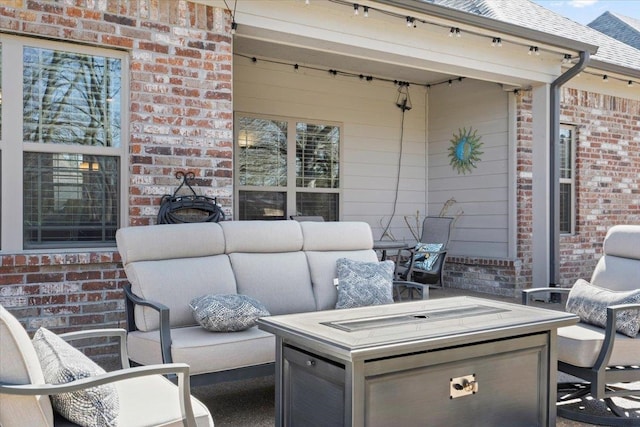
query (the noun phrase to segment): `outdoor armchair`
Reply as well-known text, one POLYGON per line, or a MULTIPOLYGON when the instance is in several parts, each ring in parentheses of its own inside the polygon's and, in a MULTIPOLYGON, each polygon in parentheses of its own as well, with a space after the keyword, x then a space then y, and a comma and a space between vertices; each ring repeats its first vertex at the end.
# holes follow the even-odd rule
POLYGON ((578 382, 560 384, 558 391, 558 414, 562 417, 598 425, 640 425, 638 414, 632 415, 611 399, 618 396, 638 400, 640 387, 629 383, 640 382, 640 337, 638 333, 640 316, 640 225, 616 225, 609 230, 603 243, 603 253, 597 264, 589 282, 580 279, 570 288, 539 288, 524 290, 522 296, 523 304, 530 304, 533 295, 542 293, 553 302, 554 294, 567 295, 566 309, 580 316, 581 322, 576 325, 560 328, 558 332, 558 370, 577 378, 578 382), (591 398, 604 400, 613 415, 598 415, 585 410, 579 405, 568 405, 572 402, 585 401, 591 398))
POLYGON ((400 252, 409 251, 408 261, 403 262, 399 259, 396 265, 396 277, 399 279, 426 284, 443 286, 443 275, 452 226, 454 221, 453 217, 428 216, 423 219, 421 236, 415 247, 407 249, 400 250, 400 252))
POLYGON ((0 425, 7 427, 28 426, 32 427, 71 426, 78 425, 61 416, 53 407, 49 397, 64 393, 81 392, 110 383, 117 393, 119 404, 116 418, 118 425, 130 427, 151 425, 197 427, 213 427, 213 421, 207 408, 190 394, 189 366, 183 363, 144 366, 131 368, 126 349, 126 331, 122 329, 100 329, 74 332, 57 335, 66 341, 102 337, 118 337, 120 346, 121 369, 60 384, 46 384, 41 364, 31 339, 18 320, 0 305, 0 425), (164 376, 177 376, 177 386, 164 376))

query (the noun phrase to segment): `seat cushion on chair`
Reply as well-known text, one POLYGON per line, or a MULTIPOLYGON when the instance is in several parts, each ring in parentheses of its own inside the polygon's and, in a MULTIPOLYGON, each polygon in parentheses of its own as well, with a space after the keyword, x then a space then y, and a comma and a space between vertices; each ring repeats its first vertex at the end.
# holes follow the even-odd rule
MULTIPOLYGON (((34 336, 33 341, 34 347, 42 365, 45 379, 48 384, 61 384, 105 373, 103 369, 90 359, 61 338, 41 326, 34 336)), ((114 426, 119 409, 119 401, 117 392, 113 384, 105 384, 96 387, 52 395, 51 399, 55 410, 69 420, 82 426, 93 427, 105 427, 114 426)))
MULTIPOLYGON (((272 363, 275 359, 275 339, 273 335, 254 327, 239 332, 229 333, 210 332, 199 326, 172 329, 172 357, 174 362, 186 363, 190 365, 190 374, 193 375, 261 364, 272 363)), ((162 363, 160 352, 159 335, 157 331, 147 332, 135 331, 128 334, 128 348, 130 360, 144 365, 162 363)))
MULTIPOLYGON (((591 367, 595 364, 604 340, 604 329, 596 326, 583 323, 558 329, 558 360, 579 367, 591 367)), ((628 337, 618 333, 615 338, 614 347, 609 362, 609 366, 627 366, 640 364, 640 339, 628 337)))
MULTIPOLYGON (((578 315, 582 321, 602 327, 606 327, 607 317, 607 307, 620 304, 640 304, 640 289, 628 291, 613 291, 593 285, 582 279, 578 279, 572 287, 567 299, 566 306, 567 311, 578 315)), ((636 309, 629 310, 619 310, 616 316, 616 330, 630 337, 636 337, 640 328, 640 310, 636 309)))
MULTIPOLYGON (((0 304, 0 382, 11 384, 45 384, 44 378, 38 357, 26 331, 17 319, 0 304)), ((0 394, 0 426, 7 427, 40 426, 52 427, 53 423, 53 410, 48 396, 21 396, 0 394)))
MULTIPOLYGON (((114 383, 121 403, 119 415, 117 419, 118 426, 142 426, 183 427, 179 399, 179 388, 161 375, 157 375, 134 378, 114 383)), ((192 396, 192 406, 198 427, 214 427, 213 421, 209 412, 203 403, 192 396)))

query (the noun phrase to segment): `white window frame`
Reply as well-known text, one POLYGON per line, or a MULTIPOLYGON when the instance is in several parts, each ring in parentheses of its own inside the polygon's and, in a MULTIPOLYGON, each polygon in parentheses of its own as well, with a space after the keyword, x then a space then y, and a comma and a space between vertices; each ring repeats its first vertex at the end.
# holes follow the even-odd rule
POLYGON ((239 141, 238 134, 239 130, 235 125, 240 117, 246 117, 287 122, 287 185, 283 187, 259 186, 247 186, 239 184, 239 176, 234 166, 234 202, 233 212, 234 218, 239 218, 239 197, 240 191, 273 191, 286 193, 286 211, 284 216, 285 220, 296 214, 296 195, 303 192, 318 193, 329 193, 338 195, 338 220, 343 216, 343 196, 342 192, 344 179, 343 159, 344 143, 344 133, 343 124, 327 120, 314 120, 297 117, 267 115, 247 112, 234 112, 234 165, 239 164, 237 157, 239 153, 239 141), (335 126, 339 128, 340 132, 339 163, 339 188, 317 188, 297 187, 295 166, 296 156, 296 125, 300 122, 311 124, 335 126))
MULTIPOLYGON (((0 192, 2 199, 0 207, 0 253, 31 252, 53 252, 76 251, 80 248, 84 251, 92 249, 86 245, 68 246, 52 249, 24 249, 23 232, 23 152, 56 153, 70 153, 111 156, 119 157, 120 227, 128 222, 128 160, 129 122, 128 118, 129 104, 129 60, 126 52, 34 38, 0 34, 2 73, 2 128, 0 138, 0 192), (119 147, 103 147, 56 144, 24 143, 22 135, 23 121, 23 91, 22 87, 23 65, 23 50, 24 46, 115 58, 121 60, 121 138, 119 147)), ((100 246, 99 250, 104 250, 105 246, 100 246)))
MULTIPOLYGON (((571 187, 570 202, 569 200, 570 208, 570 231, 562 230, 559 232, 563 235, 571 235, 575 234, 576 214, 576 187, 575 183, 576 169, 576 150, 577 146, 576 142, 577 138, 576 139, 577 126, 568 124, 561 124, 560 129, 566 129, 571 131, 571 139, 570 143, 571 155, 570 163, 571 173, 571 178, 565 178, 559 177, 559 184, 569 184, 571 187)), ((560 135, 557 136, 560 140, 560 135)))

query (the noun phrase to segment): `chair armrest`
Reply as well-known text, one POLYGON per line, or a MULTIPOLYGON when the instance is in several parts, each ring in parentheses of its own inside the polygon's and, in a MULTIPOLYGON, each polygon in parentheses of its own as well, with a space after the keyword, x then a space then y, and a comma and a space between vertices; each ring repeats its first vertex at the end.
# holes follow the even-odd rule
POLYGON ((414 290, 418 291, 421 296, 423 300, 429 299, 429 285, 410 281, 398 280, 393 280, 393 287, 397 296, 399 301, 401 300, 401 288, 409 288, 409 296, 410 300, 414 300, 414 290))
POLYGON ((191 401, 190 386, 189 365, 181 363, 142 366, 114 371, 99 375, 84 378, 61 384, 36 384, 16 385, 0 383, 0 394, 19 395, 52 395, 77 391, 132 378, 156 375, 166 375, 173 374, 178 376, 178 383, 181 411, 185 427, 196 427, 195 418, 191 401))
POLYGON ((605 328, 605 337, 599 354, 594 366, 594 370, 599 370, 607 366, 612 352, 617 333, 616 328, 617 313, 622 310, 635 309, 640 310, 640 304, 618 304, 618 305, 607 306, 607 320, 605 328))
POLYGON ((66 341, 71 341, 81 339, 95 338, 112 337, 117 337, 119 342, 121 363, 121 367, 124 369, 130 368, 126 344, 127 330, 120 328, 104 328, 102 329, 97 329, 77 331, 59 334, 58 336, 66 341))
POLYGON ((522 305, 528 305, 530 300, 530 296, 540 293, 551 293, 568 294, 572 288, 547 287, 541 288, 535 288, 522 290, 522 295, 521 293, 522 301, 522 305))
POLYGON ((144 299, 139 297, 132 292, 130 284, 126 284, 123 288, 125 295, 127 310, 128 331, 135 331, 135 321, 133 317, 133 310, 135 305, 139 305, 151 308, 159 313, 159 326, 161 353, 163 363, 172 363, 171 348, 172 341, 170 327, 170 315, 169 308, 163 304, 153 301, 144 299))

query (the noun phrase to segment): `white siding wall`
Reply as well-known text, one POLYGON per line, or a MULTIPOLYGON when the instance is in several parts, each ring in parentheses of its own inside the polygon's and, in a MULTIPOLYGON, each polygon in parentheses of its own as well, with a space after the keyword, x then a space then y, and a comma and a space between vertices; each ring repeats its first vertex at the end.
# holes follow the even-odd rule
POLYGON ((509 168, 508 95, 498 84, 469 80, 465 80, 459 84, 435 86, 429 90, 429 132, 428 190, 429 214, 438 215, 448 199, 453 198, 457 201, 448 211, 449 216, 462 212, 454 229, 450 248, 453 255, 492 257, 508 257, 509 217, 509 168), (480 150, 484 152, 476 168, 466 174, 458 173, 450 164, 449 152, 450 142, 461 129, 471 127, 477 131, 483 145, 480 150))
MULTIPOLYGON (((342 189, 341 220, 364 220, 372 226, 375 238, 379 238, 393 211, 401 136, 401 110, 395 106, 397 90, 393 83, 373 80, 369 82, 350 77, 339 76, 333 77, 326 72, 302 69, 294 73, 293 67, 261 61, 254 63, 245 58, 236 56, 234 60, 234 111, 239 112, 264 114, 343 123, 341 171, 342 189)), ((415 214, 417 210, 424 214, 426 207, 426 90, 422 87, 410 86, 410 92, 413 108, 405 113, 405 129, 397 208, 390 230, 397 240, 413 240, 402 216, 415 214)))

